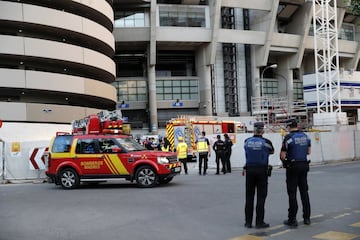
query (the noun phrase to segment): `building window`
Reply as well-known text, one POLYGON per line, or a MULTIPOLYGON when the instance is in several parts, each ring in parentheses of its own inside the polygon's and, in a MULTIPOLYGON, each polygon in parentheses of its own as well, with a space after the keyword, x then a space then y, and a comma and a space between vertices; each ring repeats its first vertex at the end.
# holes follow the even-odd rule
POLYGON ((353 41, 355 40, 355 28, 354 24, 344 23, 341 25, 341 29, 339 35, 339 39, 353 41))
POLYGON ((199 99, 198 88, 198 80, 192 79, 191 80, 185 79, 175 79, 177 80, 171 79, 173 80, 157 80, 156 82, 157 100, 197 100, 199 99))
POLYGON ((119 102, 140 101, 147 101, 147 88, 146 81, 144 80, 121 80, 123 81, 118 81, 113 84, 117 90, 118 103, 119 102))
POLYGON ((208 7, 196 6, 184 6, 164 5, 159 7, 159 26, 170 26, 191 27, 207 27, 206 20, 207 11, 208 7))
MULTIPOLYGON (((344 40, 354 41, 355 39, 355 28, 354 24, 344 23, 342 23, 341 28, 338 34, 338 38, 344 40)), ((314 36, 314 30, 313 23, 310 27, 309 31, 309 35, 312 36, 314 36)), ((319 28, 320 26, 321 25, 317 26, 319 28)))
POLYGON ((264 86, 264 94, 265 96, 278 97, 278 82, 277 80, 265 79, 267 80, 263 82, 264 86))
POLYGON ((144 27, 145 25, 145 13, 142 11, 125 11, 123 12, 116 12, 115 15, 115 19, 114 24, 115 28, 121 28, 144 27))
POLYGON ((299 100, 303 99, 303 83, 300 81, 294 81, 293 84, 293 99, 295 100, 299 100))

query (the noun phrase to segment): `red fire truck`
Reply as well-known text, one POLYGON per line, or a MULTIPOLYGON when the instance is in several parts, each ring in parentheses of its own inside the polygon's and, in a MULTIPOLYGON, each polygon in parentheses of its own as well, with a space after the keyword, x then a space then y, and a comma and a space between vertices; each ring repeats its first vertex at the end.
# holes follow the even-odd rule
POLYGON ((166 129, 166 133, 167 137, 170 142, 172 149, 178 144, 178 137, 181 136, 185 141, 188 145, 188 161, 193 161, 191 160, 195 154, 196 147, 196 143, 197 139, 201 136, 201 132, 205 131, 207 135, 216 134, 222 134, 227 133, 233 141, 236 139, 236 134, 246 132, 246 128, 244 124, 240 122, 232 120, 216 120, 211 117, 203 117, 185 116, 172 119, 167 122, 166 129))
POLYGON ((179 174, 181 170, 181 165, 177 158, 176 154, 171 152, 151 151, 147 150, 130 136, 123 133, 123 123, 120 112, 109 112, 105 111, 73 122, 73 133, 58 133, 52 140, 49 147, 49 151, 45 155, 48 167, 46 174, 50 182, 61 186, 65 189, 70 189, 78 187, 82 183, 89 182, 93 183, 106 181, 112 179, 123 178, 132 182, 136 181, 137 185, 141 187, 152 187, 158 184, 165 184, 171 182, 173 177, 179 174))

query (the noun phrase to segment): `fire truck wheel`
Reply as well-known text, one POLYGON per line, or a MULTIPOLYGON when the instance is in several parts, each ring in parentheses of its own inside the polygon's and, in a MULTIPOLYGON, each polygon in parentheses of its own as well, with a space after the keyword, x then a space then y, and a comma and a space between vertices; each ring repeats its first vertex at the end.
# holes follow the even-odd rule
POLYGON ((157 174, 152 167, 148 166, 142 166, 136 171, 135 178, 137 183, 139 187, 148 188, 152 187, 156 185, 158 181, 158 176, 157 174))
POLYGON ((172 181, 173 177, 169 177, 164 179, 159 179, 159 183, 162 184, 166 184, 172 181))
POLYGON ((80 183, 80 181, 78 175, 74 169, 70 168, 65 168, 67 169, 63 169, 60 173, 60 182, 61 186, 65 189, 72 189, 77 187, 80 183))

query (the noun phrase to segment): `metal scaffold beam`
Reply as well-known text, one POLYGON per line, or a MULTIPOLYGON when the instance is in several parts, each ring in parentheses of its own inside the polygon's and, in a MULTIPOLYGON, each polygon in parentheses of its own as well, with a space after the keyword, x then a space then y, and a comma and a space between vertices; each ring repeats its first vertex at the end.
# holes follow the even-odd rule
POLYGON ((338 37, 337 10, 337 0, 313 0, 313 17, 314 39, 315 71, 316 83, 317 113, 313 114, 314 125, 327 125, 348 124, 346 113, 341 111, 340 80, 339 70, 338 37))
POLYGON ((337 0, 313 0, 313 18, 314 40, 315 67, 317 91, 317 113, 332 113, 341 112, 340 86, 339 71, 338 39, 337 14, 337 0))

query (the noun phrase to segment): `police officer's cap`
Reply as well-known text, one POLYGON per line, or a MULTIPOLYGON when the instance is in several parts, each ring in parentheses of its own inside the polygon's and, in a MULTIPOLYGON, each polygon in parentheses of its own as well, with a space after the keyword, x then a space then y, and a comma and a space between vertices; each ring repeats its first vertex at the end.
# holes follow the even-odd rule
POLYGON ((289 119, 285 121, 286 128, 287 127, 297 127, 297 123, 296 119, 289 119))
POLYGON ((183 139, 182 135, 181 137, 180 135, 178 138, 179 141, 182 141, 183 139))
POLYGON ((264 128, 264 123, 262 122, 255 122, 254 124, 254 128, 259 129, 259 130, 264 128))
POLYGON ((227 138, 228 136, 227 132, 226 134, 225 132, 224 137, 227 138))

